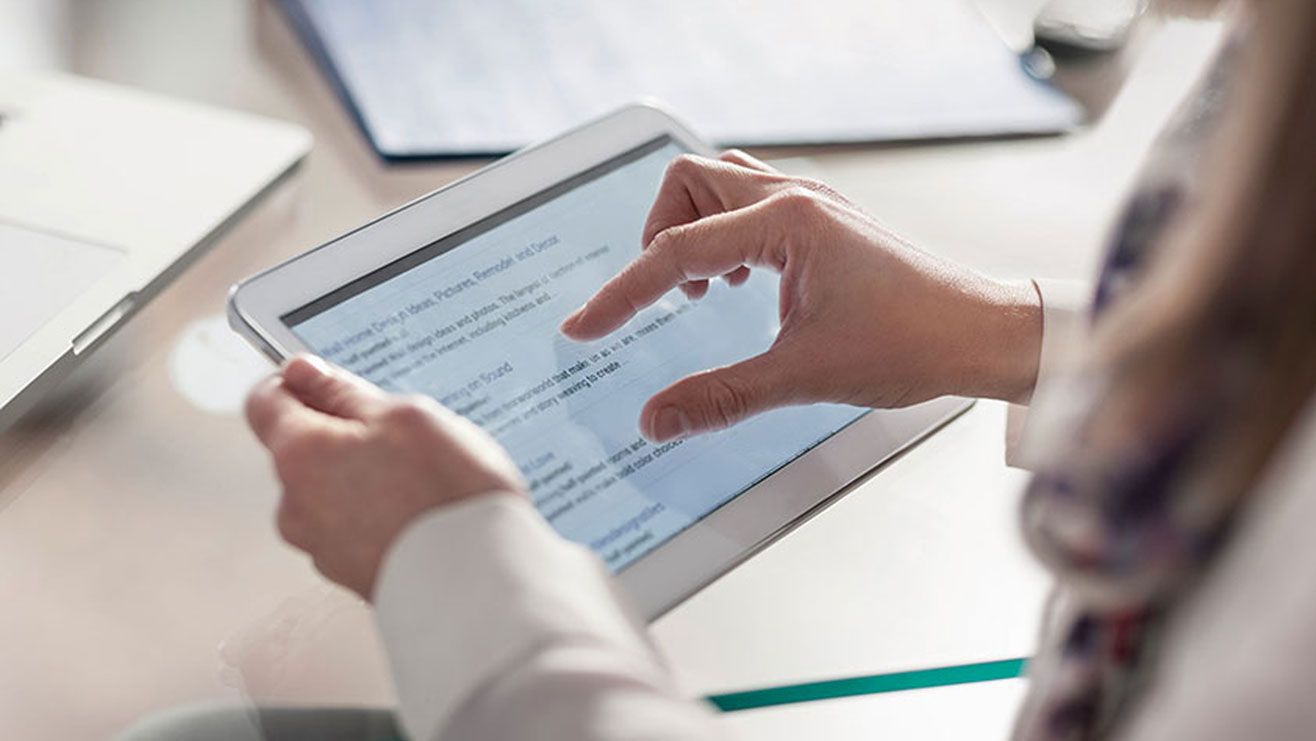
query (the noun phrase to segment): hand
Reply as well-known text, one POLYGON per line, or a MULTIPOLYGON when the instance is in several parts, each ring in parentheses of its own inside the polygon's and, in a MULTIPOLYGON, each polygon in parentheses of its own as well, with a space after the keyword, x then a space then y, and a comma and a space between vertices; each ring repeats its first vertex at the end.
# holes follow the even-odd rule
POLYGON ((655 442, 727 427, 751 415, 788 404, 839 402, 874 407, 901 407, 951 393, 1022 401, 1030 394, 1036 375, 1041 332, 1040 299, 1030 282, 1000 283, 914 248, 835 192, 815 181, 787 176, 740 152, 731 151, 718 160, 682 155, 669 167, 642 233, 642 253, 561 325, 565 335, 578 340, 598 339, 616 329, 675 286, 696 300, 708 290, 708 280, 722 275, 733 286, 744 282, 753 267, 780 272, 779 333, 768 351, 728 366, 701 372, 680 380, 655 395, 641 412, 640 430, 655 442))
POLYGON ((361 379, 311 356, 298 356, 251 392, 246 407, 249 424, 262 443, 270 450, 284 490, 277 517, 278 531, 287 542, 307 552, 323 575, 369 599, 383 558, 392 542, 413 519, 433 508, 484 494, 525 495, 520 472, 495 441, 475 425, 426 397, 401 397, 390 395, 361 379))

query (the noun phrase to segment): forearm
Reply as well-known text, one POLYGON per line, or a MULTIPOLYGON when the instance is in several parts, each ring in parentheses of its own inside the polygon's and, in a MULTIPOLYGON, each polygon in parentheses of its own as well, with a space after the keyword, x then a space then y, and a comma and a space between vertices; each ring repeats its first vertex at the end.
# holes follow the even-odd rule
POLYGON ((524 499, 492 496, 431 513, 406 531, 387 559, 376 598, 380 627, 397 682, 404 726, 417 741, 441 738, 705 739, 720 733, 708 709, 677 694, 640 624, 626 612, 605 569, 594 555, 559 538, 524 499))
POLYGON ((607 645, 578 642, 554 642, 477 692, 455 712, 444 733, 444 739, 571 739, 575 741, 676 741, 709 741, 728 737, 709 708, 674 693, 665 671, 646 659, 628 655, 607 645))

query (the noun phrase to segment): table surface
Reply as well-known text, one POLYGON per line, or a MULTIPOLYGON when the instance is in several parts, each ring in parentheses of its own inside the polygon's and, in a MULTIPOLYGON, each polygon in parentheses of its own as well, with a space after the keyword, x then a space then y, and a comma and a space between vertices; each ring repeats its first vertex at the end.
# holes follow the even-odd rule
MULTIPOLYGON (((222 325, 227 286, 476 168, 474 160, 388 167, 376 159, 280 15, 264 2, 119 0, 114 2, 14 3, 0 11, 25 58, 0 61, 62 69, 177 96, 295 121, 312 131, 317 144, 298 174, 255 208, 87 362, 40 411, 0 437, 0 738, 101 738, 146 712, 197 700, 387 704, 394 697, 366 606, 318 577, 305 558, 279 541, 271 524, 278 490, 265 457, 245 428, 238 410, 245 385, 269 369, 222 325)), ((986 401, 773 546, 665 616, 651 629, 685 688, 703 692, 1028 654, 1048 581, 1019 543, 1014 511, 1025 474, 1003 463, 1004 406, 986 401)), ((1001 276, 1081 277, 1091 274, 1110 219, 1159 125, 1191 82, 1217 30, 1212 24, 1174 20, 1149 23, 1125 53, 1063 67, 1062 83, 1100 113, 1092 126, 1067 137, 938 145, 853 147, 759 153, 808 157, 787 164, 812 170, 923 247, 1001 276)), ((806 728, 833 737, 1000 738, 1023 691, 1018 681, 741 713, 728 724, 754 738, 799 738, 806 728)), ((991 0, 983 8, 1005 35, 1017 39, 1037 1, 991 0)))

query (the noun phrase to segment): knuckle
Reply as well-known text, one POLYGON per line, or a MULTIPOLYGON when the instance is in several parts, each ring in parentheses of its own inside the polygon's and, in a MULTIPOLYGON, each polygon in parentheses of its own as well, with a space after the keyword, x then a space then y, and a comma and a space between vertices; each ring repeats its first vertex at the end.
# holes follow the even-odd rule
POLYGON ((757 173, 762 173, 762 165, 744 151, 740 149, 731 149, 721 152, 717 160, 734 165, 742 169, 751 170, 757 173))
POLYGON ((780 192, 776 198, 777 206, 792 219, 803 220, 811 220, 821 216, 823 205, 816 192, 798 184, 792 184, 780 192))
POLYGON ((696 155, 686 153, 677 156, 668 165, 666 171, 666 177, 676 179, 682 179, 690 177, 702 172, 705 166, 704 161, 696 155))
POLYGON ((705 406, 709 415, 709 422, 717 429, 728 427, 743 419, 748 408, 749 393, 747 388, 735 378, 723 375, 712 375, 705 389, 705 406))
POLYGON ((384 425, 407 431, 412 431, 431 425, 433 418, 432 399, 421 395, 406 395, 399 398, 384 411, 383 418, 384 425))
POLYGON ((826 184, 819 180, 808 177, 793 177, 791 180, 793 187, 797 187, 806 190, 813 194, 830 197, 834 195, 834 191, 826 184))
POLYGON ((296 510, 285 497, 278 508, 275 518, 276 529, 282 539, 290 544, 299 545, 302 541, 303 531, 301 519, 296 510))
POLYGON ((308 430, 295 434, 287 435, 276 441, 271 450, 281 474, 295 474, 306 466, 313 465, 327 453, 332 441, 326 432, 318 430, 308 430))
POLYGON ((832 187, 823 181, 807 177, 791 177, 792 187, 802 189, 812 195, 814 204, 821 211, 826 211, 829 206, 842 205, 850 205, 849 201, 832 187))
POLYGON ((647 256, 650 261, 665 254, 672 248, 670 246, 674 239, 674 231, 678 227, 668 227, 656 233, 649 244, 641 258, 647 256))
POLYGON ((689 233, 689 227, 685 225, 675 225, 667 228, 657 234, 651 243, 649 249, 653 254, 651 259, 665 259, 671 257, 679 251, 689 233))
POLYGON ((311 392, 316 397, 324 400, 330 404, 337 405, 350 401, 353 394, 356 390, 352 383, 334 373, 320 376, 314 380, 314 386, 311 392))
POLYGON ((687 225, 668 227, 657 235, 643 255, 632 264, 627 271, 630 279, 637 281, 646 280, 658 275, 665 279, 685 280, 685 272, 682 266, 681 256, 689 231, 687 225))

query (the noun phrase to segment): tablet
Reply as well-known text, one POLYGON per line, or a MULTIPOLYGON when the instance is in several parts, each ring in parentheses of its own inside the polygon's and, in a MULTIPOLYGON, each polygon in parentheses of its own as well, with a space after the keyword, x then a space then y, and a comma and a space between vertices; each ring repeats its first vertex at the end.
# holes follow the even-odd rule
POLYGON ((777 330, 777 276, 759 269, 743 287, 718 286, 694 303, 675 290, 607 338, 581 344, 558 333, 559 322, 639 253, 642 225, 668 163, 682 153, 714 154, 709 147, 669 115, 651 106, 632 106, 516 154, 232 288, 228 305, 231 325, 276 362, 300 351, 313 352, 392 391, 427 394, 480 425, 505 446, 524 474, 537 509, 562 536, 590 547, 605 561, 648 619, 654 618, 797 524, 883 462, 967 408, 965 399, 943 399, 901 410, 879 411, 827 403, 772 411, 725 430, 665 444, 650 444, 638 432, 639 411, 651 394, 689 373, 739 360, 767 349, 777 330))

